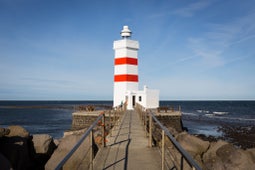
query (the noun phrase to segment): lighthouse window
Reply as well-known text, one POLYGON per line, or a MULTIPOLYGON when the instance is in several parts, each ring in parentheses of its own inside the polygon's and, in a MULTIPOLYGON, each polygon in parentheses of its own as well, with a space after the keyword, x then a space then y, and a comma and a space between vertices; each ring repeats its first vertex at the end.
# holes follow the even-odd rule
POLYGON ((142 99, 142 96, 139 96, 139 100, 141 103, 142 99))

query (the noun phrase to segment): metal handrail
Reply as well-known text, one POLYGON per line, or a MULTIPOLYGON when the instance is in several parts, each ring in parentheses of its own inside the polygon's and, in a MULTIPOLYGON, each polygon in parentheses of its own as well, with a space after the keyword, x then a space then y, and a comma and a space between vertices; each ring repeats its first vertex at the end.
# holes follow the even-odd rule
MULTIPOLYGON (((162 131, 162 169, 164 169, 165 160, 164 155, 164 148, 165 142, 164 144, 165 139, 164 135, 168 136, 168 137, 176 149, 178 150, 182 157, 181 160, 181 168, 179 169, 183 169, 183 163, 182 159, 184 158, 187 162, 192 168, 192 169, 201 170, 203 169, 194 161, 194 160, 187 151, 186 152, 183 148, 176 140, 166 127, 163 125, 161 123, 156 117, 154 113, 153 113, 150 109, 148 113, 145 108, 142 105, 138 104, 137 103, 136 108, 141 111, 139 111, 140 115, 141 118, 146 131, 148 130, 146 129, 147 123, 147 119, 148 121, 148 128, 149 126, 148 133, 149 131, 148 138, 148 143, 149 147, 152 147, 152 119, 158 124, 162 131), (149 116, 149 120, 145 117, 149 116)), ((179 107, 179 112, 180 110, 180 105, 179 107)))
POLYGON ((56 170, 60 170, 64 165, 67 161, 79 147, 82 143, 89 135, 90 133, 93 129, 98 123, 103 117, 104 119, 105 114, 104 111, 103 113, 98 116, 98 117, 93 123, 86 131, 82 136, 81 138, 76 144, 70 151, 57 166, 55 169, 56 170))
POLYGON ((167 135, 175 147, 181 154, 190 165, 191 166, 198 170, 202 170, 201 168, 193 159, 183 148, 176 140, 165 126, 164 127, 152 112, 149 112, 149 113, 155 121, 165 133, 165 135, 167 135))

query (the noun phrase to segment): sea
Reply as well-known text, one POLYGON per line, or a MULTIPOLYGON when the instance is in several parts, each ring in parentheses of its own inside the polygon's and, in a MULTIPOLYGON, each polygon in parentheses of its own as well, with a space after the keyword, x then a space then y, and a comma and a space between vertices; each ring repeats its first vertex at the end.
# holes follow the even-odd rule
MULTIPOLYGON (((7 127, 13 125, 18 125, 23 127, 32 134, 48 134, 57 139, 63 137, 63 133, 71 128, 72 120, 72 114, 77 106, 82 105, 101 105, 112 106, 113 102, 111 101, 0 101, 0 127, 7 127)), ((255 101, 160 101, 160 106, 167 106, 171 108, 178 109, 180 108, 182 112, 182 116, 183 126, 192 134, 199 134, 215 136, 220 136, 222 135, 218 128, 223 124, 246 126, 255 126, 255 101)))

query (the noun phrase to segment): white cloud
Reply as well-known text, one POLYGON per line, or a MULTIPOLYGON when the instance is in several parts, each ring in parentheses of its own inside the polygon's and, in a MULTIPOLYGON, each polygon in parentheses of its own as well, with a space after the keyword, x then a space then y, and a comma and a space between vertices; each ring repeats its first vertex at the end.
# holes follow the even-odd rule
POLYGON ((190 47, 193 51, 193 53, 197 56, 201 58, 202 61, 201 65, 202 64, 207 67, 215 67, 224 65, 224 61, 221 57, 222 50, 215 48, 217 49, 210 48, 210 46, 207 46, 204 40, 202 39, 195 39, 191 38, 187 41, 189 41, 190 47))
MULTIPOLYGON (((222 66, 230 62, 234 62, 233 58, 239 57, 236 61, 240 61, 240 56, 235 56, 227 54, 240 47, 238 45, 242 43, 246 43, 246 41, 251 40, 255 38, 255 23, 251 21, 255 18, 255 13, 248 15, 236 19, 228 23, 216 24, 208 24, 209 29, 206 33, 199 37, 192 37, 188 39, 188 43, 194 54, 201 57, 203 63, 210 67, 222 66)), ((246 56, 246 54, 243 55, 246 56)))
POLYGON ((182 8, 176 9, 178 10, 173 11, 173 15, 174 14, 184 17, 193 17, 191 16, 195 15, 196 12, 204 9, 208 7, 211 3, 210 1, 198 1, 200 2, 196 2, 188 5, 188 6, 182 8))

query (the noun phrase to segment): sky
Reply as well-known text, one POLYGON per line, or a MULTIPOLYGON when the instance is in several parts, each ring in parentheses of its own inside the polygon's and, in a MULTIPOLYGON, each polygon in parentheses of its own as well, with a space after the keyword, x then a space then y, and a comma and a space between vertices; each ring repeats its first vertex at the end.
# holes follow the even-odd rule
POLYGON ((160 100, 255 100, 255 0, 200 0, 148 0, 144 1, 130 0, 103 1, 93 0, 0 0, 0 100, 113 100, 113 84, 114 60, 113 41, 121 39, 120 32, 124 25, 128 25, 132 32, 132 39, 139 41, 140 47, 138 54, 139 86, 141 90, 145 84, 152 89, 160 89, 160 100))

